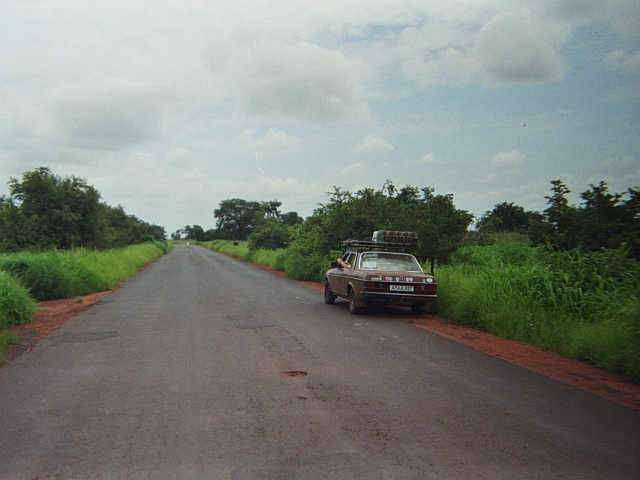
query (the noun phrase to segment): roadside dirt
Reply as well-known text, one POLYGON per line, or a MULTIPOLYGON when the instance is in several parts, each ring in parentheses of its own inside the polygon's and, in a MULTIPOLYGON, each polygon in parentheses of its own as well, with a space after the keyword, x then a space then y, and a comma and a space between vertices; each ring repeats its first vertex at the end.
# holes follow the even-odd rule
MULTIPOLYGON (((418 327, 443 336, 487 354, 537 372, 640 412, 640 386, 620 376, 589 364, 564 358, 552 352, 528 345, 504 339, 448 321, 434 315, 426 315, 419 317, 403 315, 403 320, 408 319, 418 327)), ((12 327, 9 331, 23 338, 23 344, 11 348, 5 355, 8 362, 34 348, 37 341, 55 330, 70 318, 84 311, 111 292, 108 291, 75 298, 42 302, 38 304, 40 310, 32 316, 33 321, 27 324, 12 327)), ((300 283, 321 292, 324 285, 314 282, 301 281, 300 283)), ((286 278, 285 274, 263 266, 256 266, 275 275, 286 278)))

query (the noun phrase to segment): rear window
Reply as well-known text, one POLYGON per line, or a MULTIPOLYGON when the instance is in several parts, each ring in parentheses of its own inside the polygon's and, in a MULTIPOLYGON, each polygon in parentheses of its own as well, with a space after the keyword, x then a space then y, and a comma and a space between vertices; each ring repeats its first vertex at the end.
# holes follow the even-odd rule
POLYGON ((404 254, 381 252, 371 252, 362 254, 360 268, 366 270, 400 271, 419 272, 423 271, 416 259, 412 255, 404 254))

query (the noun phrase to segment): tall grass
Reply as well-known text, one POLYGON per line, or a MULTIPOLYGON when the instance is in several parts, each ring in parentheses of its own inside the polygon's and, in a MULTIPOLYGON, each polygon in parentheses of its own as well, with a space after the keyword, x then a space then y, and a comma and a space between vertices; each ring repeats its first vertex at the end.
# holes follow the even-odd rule
POLYGON ((439 298, 434 304, 435 312, 453 321, 477 327, 506 338, 525 342, 552 350, 567 357, 590 362, 640 381, 640 270, 637 263, 628 259, 622 251, 582 252, 578 251, 555 252, 545 247, 531 247, 522 243, 500 243, 490 246, 461 248, 450 265, 441 266, 438 270, 439 298))
POLYGON ((30 315, 36 311, 36 306, 35 301, 31 298, 27 289, 16 279, 5 272, 0 271, 0 331, 14 325, 25 323, 30 321, 30 315))
POLYGON ((330 264, 333 258, 319 255, 304 256, 299 253, 290 251, 286 249, 271 250, 261 249, 254 250, 250 249, 247 242, 234 242, 226 240, 216 240, 211 242, 195 243, 230 256, 245 261, 267 266, 286 273, 288 277, 298 280, 306 280, 323 282, 326 271, 330 268, 330 264))
POLYGON ((150 242, 119 249, 102 251, 82 249, 63 251, 54 250, 42 253, 24 252, 0 256, 0 271, 3 271, 20 280, 36 300, 49 300, 83 295, 112 289, 135 274, 138 268, 148 264, 166 252, 169 247, 164 243, 150 242))
POLYGON ((17 342, 16 336, 2 331, 12 326, 32 321, 30 316, 36 311, 36 300, 47 300, 73 297, 112 289, 135 274, 139 268, 150 263, 168 251, 171 246, 162 242, 152 242, 119 249, 101 251, 78 249, 63 252, 55 250, 41 253, 24 252, 7 255, 0 255, 0 362, 7 346, 17 342))
POLYGON ((48 300, 78 296, 112 289, 135 274, 139 268, 150 263, 168 251, 169 245, 159 242, 151 242, 120 249, 101 251, 78 249, 63 252, 55 250, 41 253, 24 252, 7 255, 0 255, 0 329, 28 321, 35 308, 35 300, 48 300))
POLYGON ((279 271, 285 271, 286 265, 287 251, 284 249, 271 250, 261 249, 254 250, 250 249, 247 242, 235 242, 227 240, 215 240, 208 242, 194 242, 197 244, 240 260, 267 266, 279 271))

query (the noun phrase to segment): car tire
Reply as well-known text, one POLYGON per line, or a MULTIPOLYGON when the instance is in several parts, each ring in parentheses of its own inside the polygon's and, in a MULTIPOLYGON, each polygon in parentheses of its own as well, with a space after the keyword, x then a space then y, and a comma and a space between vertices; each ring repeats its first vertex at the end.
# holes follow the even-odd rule
POLYGON ((334 304, 336 298, 334 294, 331 291, 328 282, 325 282, 324 289, 324 300, 326 304, 334 304))
POLYGON ((362 307, 358 307, 356 304, 355 291, 352 289, 350 289, 348 299, 348 304, 349 312, 353 314, 358 314, 362 312, 362 307))

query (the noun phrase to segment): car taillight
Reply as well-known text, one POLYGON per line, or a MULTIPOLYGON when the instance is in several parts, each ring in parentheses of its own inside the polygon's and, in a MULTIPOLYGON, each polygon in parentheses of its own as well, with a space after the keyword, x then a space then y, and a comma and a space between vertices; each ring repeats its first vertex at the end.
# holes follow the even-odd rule
POLYGON ((366 288, 377 289, 381 288, 381 284, 378 282, 368 281, 370 282, 366 282, 365 285, 366 288))

